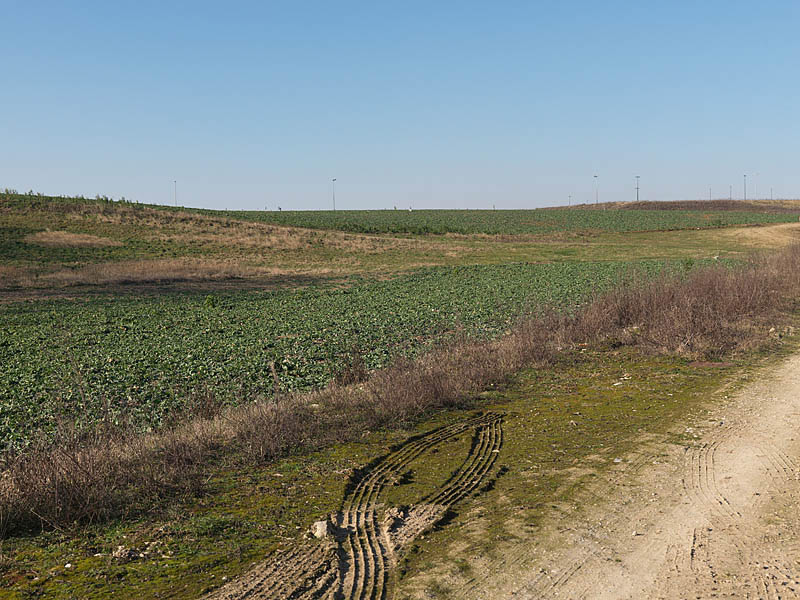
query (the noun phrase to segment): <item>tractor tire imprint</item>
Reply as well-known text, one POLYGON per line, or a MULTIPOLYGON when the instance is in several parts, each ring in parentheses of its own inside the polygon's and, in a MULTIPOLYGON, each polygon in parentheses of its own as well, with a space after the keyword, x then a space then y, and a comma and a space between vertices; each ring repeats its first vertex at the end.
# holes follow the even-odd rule
POLYGON ((206 596, 206 600, 270 599, 387 600, 393 596, 393 570, 403 553, 418 536, 438 523, 453 506, 474 492, 485 482, 497 459, 503 442, 502 414, 488 413, 413 438, 377 462, 354 475, 339 512, 329 516, 327 521, 334 538, 303 543, 288 551, 274 553, 265 562, 243 577, 228 584, 206 596), (412 462, 459 435, 470 432, 473 436, 470 450, 461 465, 439 489, 409 507, 389 508, 380 502, 383 490, 399 480, 412 462))

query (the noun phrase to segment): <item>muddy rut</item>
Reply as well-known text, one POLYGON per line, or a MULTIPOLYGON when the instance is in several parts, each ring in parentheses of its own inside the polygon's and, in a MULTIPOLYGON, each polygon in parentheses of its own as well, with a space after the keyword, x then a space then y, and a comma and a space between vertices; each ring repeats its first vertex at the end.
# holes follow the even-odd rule
POLYGON ((340 510, 326 519, 331 533, 326 539, 303 542, 291 550, 275 553, 247 575, 206 596, 206 600, 264 599, 389 600, 393 595, 395 567, 402 554, 417 537, 440 521, 454 505, 485 485, 503 445, 502 414, 489 413, 436 430, 407 442, 393 452, 353 476, 340 510), (381 500, 386 487, 398 482, 411 464, 444 443, 466 433, 472 433, 471 446, 461 465, 439 489, 409 506, 388 508, 381 500))

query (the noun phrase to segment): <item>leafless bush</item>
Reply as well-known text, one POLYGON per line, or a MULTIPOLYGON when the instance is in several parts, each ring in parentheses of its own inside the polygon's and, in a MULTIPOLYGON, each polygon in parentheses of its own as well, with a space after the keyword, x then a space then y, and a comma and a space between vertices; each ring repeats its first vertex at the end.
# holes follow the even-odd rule
POLYGON ((628 285, 597 297, 574 315, 550 311, 523 319, 509 332, 496 340, 478 341, 464 338, 440 347, 416 360, 405 360, 352 382, 334 382, 321 391, 282 396, 223 410, 209 398, 199 398, 204 413, 157 433, 142 435, 105 432, 100 435, 32 449, 20 455, 5 457, 5 467, 0 477, 0 534, 34 526, 62 527, 150 509, 166 499, 198 492, 208 472, 221 460, 260 464, 296 451, 303 451, 357 438, 367 431, 413 422, 433 410, 461 405, 474 393, 502 381, 525 366, 554 364, 565 351, 577 344, 593 343, 636 346, 651 352, 677 353, 702 359, 750 347, 766 338, 767 325, 788 314, 790 303, 800 289, 800 245, 758 259, 736 270, 721 265, 696 270, 687 276, 665 274, 655 279, 632 280, 628 285))

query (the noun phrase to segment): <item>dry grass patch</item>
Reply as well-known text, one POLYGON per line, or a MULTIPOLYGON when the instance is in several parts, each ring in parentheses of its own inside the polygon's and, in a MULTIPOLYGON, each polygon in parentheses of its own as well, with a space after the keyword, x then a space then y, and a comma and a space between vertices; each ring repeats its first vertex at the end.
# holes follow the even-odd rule
POLYGON ((117 207, 115 212, 98 212, 97 219, 102 222, 113 224, 125 224, 142 226, 148 230, 148 239, 181 243, 200 243, 240 249, 289 250, 300 250, 315 247, 370 254, 376 254, 393 250, 422 249, 428 250, 443 249, 448 245, 419 239, 312 229, 238 220, 215 216, 209 216, 180 211, 164 211, 146 208, 117 207))
POLYGON ((301 273, 297 271, 265 266, 247 265, 235 260, 224 260, 181 258, 175 259, 141 260, 92 264, 76 269, 63 269, 55 272, 38 275, 27 274, 15 283, 29 287, 50 287, 82 285, 103 285, 133 283, 199 281, 214 281, 250 278, 266 276, 326 275, 330 270, 324 268, 301 273))
POLYGON ((89 234, 83 234, 64 231, 42 231, 26 236, 23 241, 30 244, 36 244, 44 246, 59 247, 118 247, 123 245, 120 241, 114 240, 89 234))

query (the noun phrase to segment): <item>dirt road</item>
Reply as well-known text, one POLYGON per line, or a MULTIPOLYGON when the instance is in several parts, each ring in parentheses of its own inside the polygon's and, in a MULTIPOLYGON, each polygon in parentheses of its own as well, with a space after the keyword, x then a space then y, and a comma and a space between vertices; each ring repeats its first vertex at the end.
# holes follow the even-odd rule
POLYGON ((617 471, 583 495, 587 505, 576 508, 566 524, 562 518, 547 525, 547 534, 525 544, 509 545, 496 561, 473 564, 475 575, 466 585, 450 585, 450 598, 538 598, 635 599, 755 598, 772 599, 800 598, 800 356, 795 356, 730 398, 725 405, 711 411, 701 422, 688 424, 680 440, 651 440, 637 456, 621 457, 617 471))

